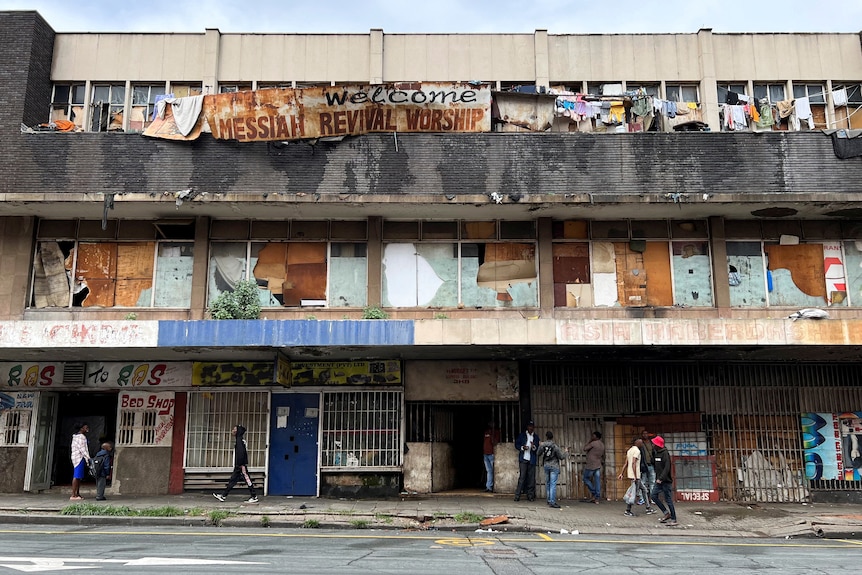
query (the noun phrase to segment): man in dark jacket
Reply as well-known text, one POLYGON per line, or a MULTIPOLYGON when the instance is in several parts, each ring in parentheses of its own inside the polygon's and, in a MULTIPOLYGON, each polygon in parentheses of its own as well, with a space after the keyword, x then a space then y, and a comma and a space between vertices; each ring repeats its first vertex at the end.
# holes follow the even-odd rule
POLYGON ((235 425, 230 433, 235 437, 235 459, 233 472, 225 488, 221 494, 213 492, 213 496, 220 501, 225 501, 227 496, 231 490, 238 482, 242 478, 249 490, 251 496, 245 501, 248 503, 258 503, 258 499, 256 495, 252 480, 248 472, 248 456, 246 444, 244 438, 246 428, 241 425, 235 425))
POLYGON ((660 436, 656 436, 651 440, 654 446, 653 455, 654 466, 656 475, 656 481, 651 496, 653 501, 664 514, 660 522, 668 526, 674 526, 678 525, 673 499, 672 468, 671 456, 665 446, 664 439, 660 436), (664 497, 664 505, 661 498, 664 497))
POLYGON ((529 421, 524 432, 521 432, 516 439, 515 448, 519 454, 518 458, 519 464, 519 477, 514 499, 515 501, 519 501, 522 494, 526 493, 529 501, 535 501, 535 480, 539 440, 534 431, 534 421, 529 421))

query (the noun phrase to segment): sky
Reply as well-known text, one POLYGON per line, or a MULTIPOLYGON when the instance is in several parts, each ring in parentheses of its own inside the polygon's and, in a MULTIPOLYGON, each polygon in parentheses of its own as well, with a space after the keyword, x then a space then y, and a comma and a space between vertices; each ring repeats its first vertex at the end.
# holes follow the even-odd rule
POLYGON ((0 0, 0 10, 37 10, 57 32, 202 32, 208 28, 217 28, 224 33, 250 32, 271 33, 366 33, 373 28, 381 28, 387 33, 528 33, 542 28, 553 34, 620 33, 693 33, 702 28, 711 28, 716 33, 752 32, 862 32, 862 1, 858 0, 822 4, 808 0, 786 0, 780 3, 759 2, 741 3, 713 0, 664 0, 660 2, 633 1, 499 0, 327 0, 318 1, 274 0, 261 3, 231 0, 153 0, 141 2, 90 0, 78 3, 67 0, 0 0))

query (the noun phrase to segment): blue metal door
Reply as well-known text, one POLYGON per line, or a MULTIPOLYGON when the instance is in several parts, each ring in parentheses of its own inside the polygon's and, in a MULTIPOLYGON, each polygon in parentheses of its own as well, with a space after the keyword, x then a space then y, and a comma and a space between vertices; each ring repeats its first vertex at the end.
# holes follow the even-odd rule
POLYGON ((297 393, 274 394, 272 400, 270 431, 270 450, 268 495, 317 495, 317 481, 319 410, 319 394, 297 393))

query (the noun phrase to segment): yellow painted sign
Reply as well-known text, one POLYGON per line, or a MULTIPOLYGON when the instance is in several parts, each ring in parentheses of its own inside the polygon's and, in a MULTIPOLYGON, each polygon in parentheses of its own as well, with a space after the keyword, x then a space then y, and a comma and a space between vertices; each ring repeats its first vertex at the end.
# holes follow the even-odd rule
POLYGON ((402 381, 401 372, 401 362, 397 360, 382 360, 378 361, 330 362, 292 362, 290 368, 292 385, 296 386, 309 385, 319 386, 328 385, 401 385, 402 381))

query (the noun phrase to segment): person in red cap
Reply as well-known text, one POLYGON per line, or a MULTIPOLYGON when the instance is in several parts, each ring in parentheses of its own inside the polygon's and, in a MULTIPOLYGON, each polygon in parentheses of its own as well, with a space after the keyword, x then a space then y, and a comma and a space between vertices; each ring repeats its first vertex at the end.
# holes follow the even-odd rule
POLYGON ((651 440, 654 446, 653 457, 656 476, 656 482, 651 495, 653 502, 665 515, 658 521, 668 526, 674 526, 678 525, 673 499, 672 468, 671 456, 665 446, 664 438, 657 435, 651 440), (662 498, 665 500, 663 505, 662 498))

